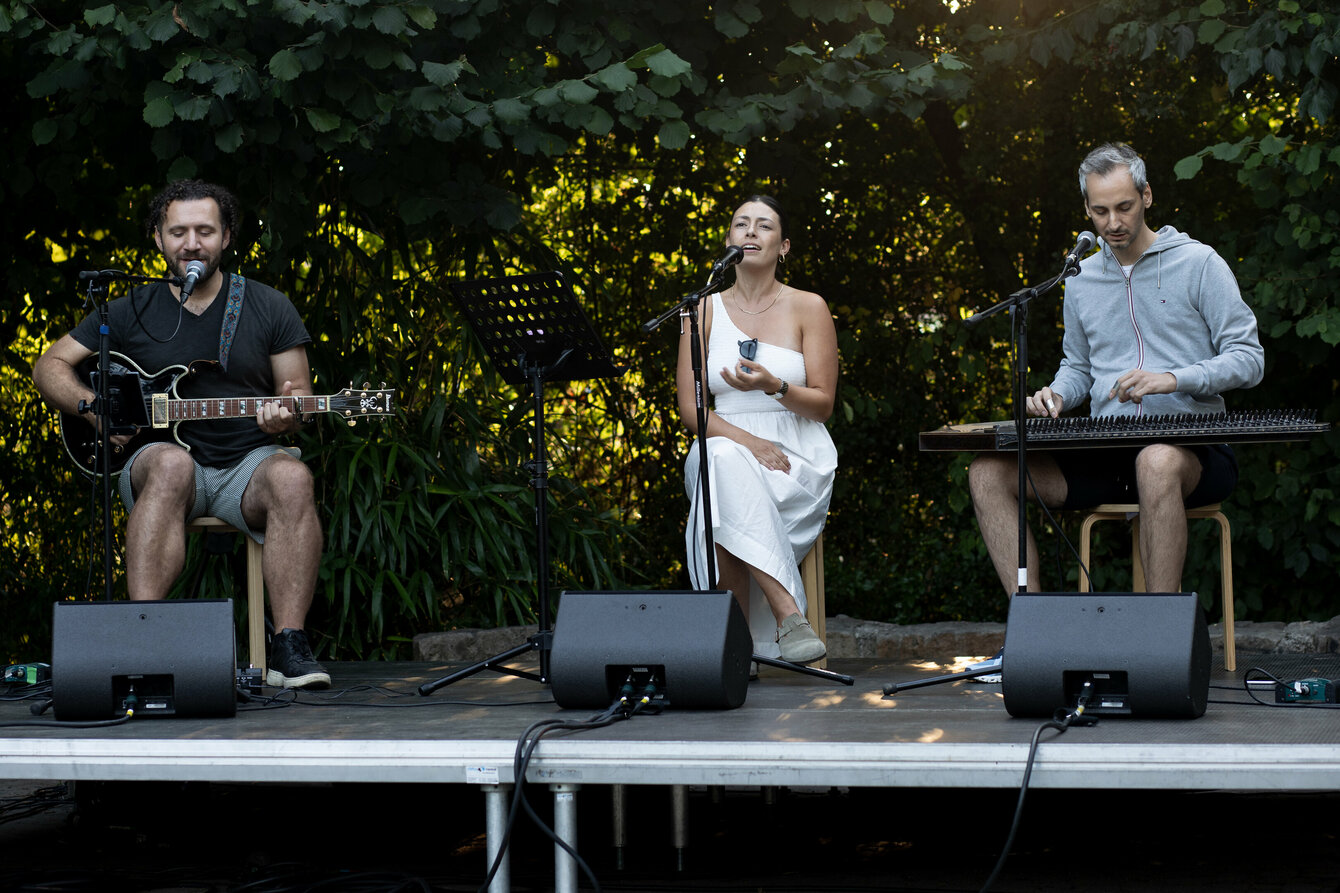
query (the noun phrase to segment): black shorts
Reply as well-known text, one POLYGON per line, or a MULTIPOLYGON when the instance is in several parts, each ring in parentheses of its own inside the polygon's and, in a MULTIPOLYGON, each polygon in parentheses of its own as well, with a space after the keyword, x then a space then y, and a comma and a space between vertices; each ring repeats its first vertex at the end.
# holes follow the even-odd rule
MULTIPOLYGON (((1068 491, 1063 507, 1068 510, 1086 508, 1106 503, 1139 503, 1135 472, 1135 459, 1142 448, 1103 448, 1084 450, 1058 450, 1050 453, 1066 480, 1068 491)), ((1202 474, 1197 485, 1184 501, 1187 509, 1221 502, 1231 493, 1238 479, 1238 467, 1233 450, 1226 444, 1186 446, 1200 459, 1202 474)))

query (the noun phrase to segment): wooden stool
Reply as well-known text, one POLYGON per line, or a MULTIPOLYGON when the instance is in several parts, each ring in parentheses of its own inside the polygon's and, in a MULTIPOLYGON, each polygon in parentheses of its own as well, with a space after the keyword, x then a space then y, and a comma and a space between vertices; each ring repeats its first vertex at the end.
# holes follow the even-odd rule
MULTIPOLYGON (((267 651, 265 641, 265 612, 263 566, 263 546, 244 534, 246 546, 247 576, 247 616, 249 635, 249 656, 250 666, 259 668, 264 679, 267 667, 267 651)), ((210 516, 204 516, 188 522, 186 528, 187 532, 222 533, 243 533, 222 519, 210 516)))
MULTIPOLYGON (((826 618, 824 589, 823 536, 821 532, 811 549, 802 561, 800 567, 803 584, 807 597, 806 619, 826 647, 826 618)), ((812 665, 819 668, 826 668, 828 663, 826 657, 812 665)))
MULTIPOLYGON (((1230 527, 1229 522, 1221 510, 1221 503, 1186 510, 1187 519, 1212 519, 1218 522, 1220 529, 1221 596, 1223 605, 1224 655, 1225 669, 1231 672, 1236 668, 1234 628, 1234 605, 1230 527)), ((1090 568, 1090 532, 1094 523, 1103 520, 1132 520, 1133 575, 1133 591, 1145 592, 1146 586, 1140 552, 1139 506, 1135 504, 1102 504, 1091 510, 1082 524, 1080 538, 1080 559, 1082 566, 1079 576, 1079 592, 1089 592, 1089 579, 1083 568, 1090 568)))

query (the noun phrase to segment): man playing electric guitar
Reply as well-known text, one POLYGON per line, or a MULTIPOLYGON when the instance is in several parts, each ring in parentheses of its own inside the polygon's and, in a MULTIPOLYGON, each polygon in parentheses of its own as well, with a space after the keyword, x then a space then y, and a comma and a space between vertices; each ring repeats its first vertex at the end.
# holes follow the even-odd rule
MULTIPOLYGON (((183 300, 182 288, 163 282, 150 283, 109 304, 110 347, 146 371, 218 358, 218 373, 192 376, 190 397, 263 397, 253 418, 191 422, 179 426, 182 443, 155 441, 138 447, 125 463, 117 483, 128 512, 126 539, 127 586, 132 600, 163 599, 185 564, 185 522, 203 515, 218 516, 265 545, 263 567, 275 632, 266 681, 276 687, 326 688, 331 677, 313 655, 303 626, 313 598, 322 542, 311 474, 293 447, 281 447, 275 439, 295 432, 303 421, 281 399, 313 392, 305 345, 312 341, 288 298, 276 290, 219 269, 237 230, 239 206, 227 189, 199 181, 177 181, 154 198, 147 225, 172 274, 195 286, 183 300)), ((46 402, 63 412, 80 415, 97 428, 99 419, 86 410, 97 394, 76 372, 81 363, 99 350, 99 320, 95 313, 50 347, 34 365, 34 383, 46 402)), ((115 445, 123 447, 133 438, 118 434, 115 445)))

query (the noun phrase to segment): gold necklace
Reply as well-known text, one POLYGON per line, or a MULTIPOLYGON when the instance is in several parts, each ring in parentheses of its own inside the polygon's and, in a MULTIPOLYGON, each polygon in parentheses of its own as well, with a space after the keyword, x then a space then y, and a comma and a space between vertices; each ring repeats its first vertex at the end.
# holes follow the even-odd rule
POLYGON ((786 286, 781 283, 778 290, 773 299, 767 306, 760 310, 753 311, 743 308, 739 303, 737 296, 732 295, 733 303, 740 312, 744 312, 748 315, 760 315, 770 309, 778 300, 782 291, 786 286))

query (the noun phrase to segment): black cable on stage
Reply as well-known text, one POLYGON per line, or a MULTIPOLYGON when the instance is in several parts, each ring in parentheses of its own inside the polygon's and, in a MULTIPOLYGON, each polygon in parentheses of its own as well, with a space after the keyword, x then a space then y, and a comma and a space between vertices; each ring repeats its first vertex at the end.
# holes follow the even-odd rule
POLYGON ((247 706, 240 708, 248 712, 294 706, 319 708, 326 707, 388 709, 396 710, 448 706, 493 707, 512 707, 550 705, 554 703, 552 696, 541 700, 505 701, 454 700, 440 698, 424 699, 412 691, 400 691, 365 683, 334 691, 317 692, 301 689, 283 689, 271 695, 257 694, 239 689, 238 696, 247 706), (356 692, 370 692, 406 700, 400 703, 383 703, 363 701, 343 701, 339 699, 356 692))
POLYGON ((24 797, 0 800, 0 824, 21 820, 73 802, 68 785, 60 784, 49 787, 38 789, 24 797))
POLYGON ((1003 868, 1020 826, 1026 796, 1042 733, 1051 728, 1062 734, 1073 725, 1092 725, 1096 723, 1095 719, 1083 717, 1093 693, 1093 681, 1091 677, 1083 684, 1075 709, 1058 709, 1051 720, 1040 725, 1035 731, 1031 741, 1017 803, 1010 830, 997 862, 981 889, 979 893, 987 893, 998 878, 1003 868))
POLYGON ((596 892, 600 893, 601 887, 591 868, 580 855, 536 814, 524 792, 526 773, 534 752, 545 735, 559 731, 583 731, 605 727, 623 719, 630 719, 646 708, 658 690, 658 681, 654 677, 647 682, 641 695, 634 700, 634 686, 630 675, 620 691, 620 697, 604 711, 584 721, 573 721, 558 719, 539 720, 527 728, 518 739, 513 766, 514 788, 505 831, 497 852, 484 881, 479 888, 479 893, 486 893, 506 854, 516 819, 518 806, 522 807, 541 831, 573 858, 596 892))
POLYGON ((108 720, 82 721, 36 720, 17 722, 0 722, 0 728, 34 728, 38 727, 76 729, 110 727, 126 724, 133 716, 135 711, 128 709, 124 715, 108 720))
POLYGON ((52 686, 50 680, 45 682, 16 684, 12 683, 4 685, 4 694, 0 694, 0 702, 29 700, 50 695, 52 686))

